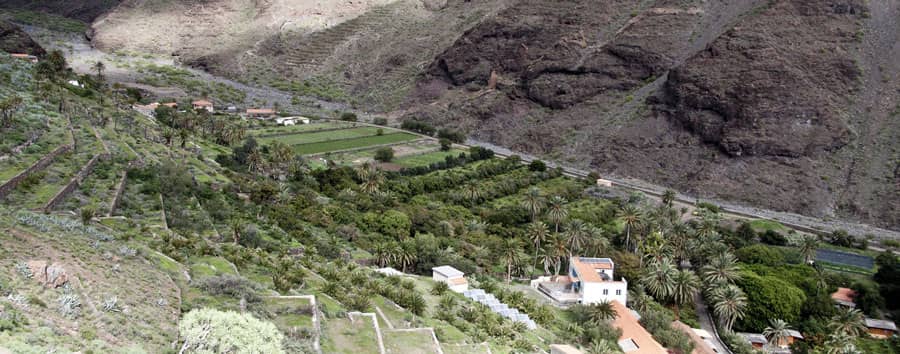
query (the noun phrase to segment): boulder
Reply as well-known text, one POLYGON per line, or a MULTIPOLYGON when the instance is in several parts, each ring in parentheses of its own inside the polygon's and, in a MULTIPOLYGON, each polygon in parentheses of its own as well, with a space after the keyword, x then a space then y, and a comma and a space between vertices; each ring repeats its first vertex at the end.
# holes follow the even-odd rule
POLYGON ((53 263, 49 265, 47 261, 37 260, 31 260, 25 263, 29 269, 33 274, 33 278, 47 288, 57 288, 66 284, 69 281, 67 272, 63 265, 58 263, 53 263))

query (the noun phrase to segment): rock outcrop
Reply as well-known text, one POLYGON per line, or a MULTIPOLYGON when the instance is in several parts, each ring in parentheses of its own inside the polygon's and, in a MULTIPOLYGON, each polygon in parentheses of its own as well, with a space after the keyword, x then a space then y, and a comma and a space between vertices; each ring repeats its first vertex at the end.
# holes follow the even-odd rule
POLYGON ((10 53, 21 53, 39 56, 43 56, 46 54, 45 50, 18 26, 7 21, 0 20, 0 51, 4 51, 10 53))
POLYGON ((25 263, 32 273, 34 279, 47 288, 57 288, 65 285, 69 280, 67 272, 63 265, 56 263, 48 264, 48 262, 40 260, 32 260, 25 263))

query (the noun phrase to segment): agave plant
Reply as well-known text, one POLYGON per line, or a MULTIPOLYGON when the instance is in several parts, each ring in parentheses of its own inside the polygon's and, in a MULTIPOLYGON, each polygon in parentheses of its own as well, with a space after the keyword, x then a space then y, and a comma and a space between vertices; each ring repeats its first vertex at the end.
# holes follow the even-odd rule
POLYGON ((28 278, 32 278, 34 275, 32 271, 25 262, 19 262, 14 265, 14 266, 17 272, 21 274, 23 277, 28 278))
POLYGON ((63 294, 58 300, 58 311, 64 316, 68 318, 77 318, 80 314, 81 304, 80 300, 78 296, 74 294, 63 294))
POLYGON ((103 310, 106 312, 120 312, 121 310, 118 305, 118 298, 117 296, 113 296, 105 299, 103 303, 103 310))

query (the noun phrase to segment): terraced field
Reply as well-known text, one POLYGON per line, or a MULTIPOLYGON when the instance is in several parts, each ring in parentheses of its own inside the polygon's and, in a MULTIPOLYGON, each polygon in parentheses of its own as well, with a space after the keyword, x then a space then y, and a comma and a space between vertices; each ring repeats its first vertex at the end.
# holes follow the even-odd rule
POLYGON ((325 353, 344 353, 349 354, 372 353, 377 353, 379 345, 376 331, 373 323, 370 317, 366 316, 355 316, 352 321, 347 318, 332 318, 325 321, 324 325, 322 343, 322 351, 325 353))
POLYGON ((276 140, 289 145, 294 145, 305 144, 329 141, 349 139, 376 135, 379 128, 371 127, 360 127, 356 128, 333 130, 318 132, 308 132, 295 134, 264 137, 258 139, 259 143, 266 144, 276 140))

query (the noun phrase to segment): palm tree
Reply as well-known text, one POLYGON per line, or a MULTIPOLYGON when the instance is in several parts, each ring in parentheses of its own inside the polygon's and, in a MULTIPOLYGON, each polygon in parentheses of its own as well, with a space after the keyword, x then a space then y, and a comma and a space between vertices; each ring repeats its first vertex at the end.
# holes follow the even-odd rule
POLYGON ((621 348, 615 343, 608 340, 603 339, 599 339, 592 342, 590 347, 587 353, 594 354, 611 354, 622 353, 621 348))
POLYGON ((93 205, 87 205, 82 207, 80 211, 80 215, 82 224, 83 227, 89 225, 92 220, 96 215, 97 211, 93 205))
POLYGON ((770 322, 770 326, 766 327, 762 333, 770 343, 776 346, 782 347, 786 342, 786 338, 790 337, 790 332, 791 328, 786 322, 780 319, 775 319, 770 322))
POLYGON ((825 344, 826 348, 825 354, 862 354, 856 347, 854 343, 855 341, 853 337, 842 333, 833 333, 824 344, 825 344))
POLYGON ((700 285, 699 278, 691 271, 686 269, 677 271, 672 278, 672 290, 670 297, 674 304, 675 319, 679 321, 680 317, 679 306, 692 301, 700 285))
POLYGON ((634 291, 633 291, 628 295, 631 300, 631 307, 640 313, 642 313, 650 308, 651 304, 653 303, 653 299, 649 296, 641 285, 637 285, 634 291))
POLYGON ((376 192, 379 190, 385 179, 384 174, 373 164, 366 163, 357 169, 357 173, 362 182, 359 186, 363 192, 371 194, 376 192))
POLYGON ((570 253, 578 253, 589 240, 590 231, 589 226, 582 221, 577 219, 575 219, 570 222, 567 230, 564 234, 568 244, 570 253))
POLYGON ((540 214, 543 209, 545 205, 544 197, 542 196, 539 188, 533 186, 525 195, 522 204, 523 207, 528 210, 531 215, 531 221, 534 222, 538 214, 540 214))
POLYGON ((555 232, 559 234, 559 227, 560 223, 566 219, 568 215, 568 212, 565 207, 566 200, 560 196, 553 196, 549 201, 547 213, 550 220, 554 222, 555 226, 555 232))
POLYGON ((104 81, 103 72, 105 68, 105 66, 102 61, 97 61, 92 67, 97 73, 98 81, 102 84, 104 81))
POLYGON ((533 244, 534 246, 534 254, 533 258, 536 266, 532 269, 531 276, 533 277, 534 273, 534 269, 537 265, 537 259, 538 261, 537 252, 541 247, 541 243, 547 239, 549 235, 549 231, 548 226, 544 223, 540 221, 536 221, 528 226, 526 234, 533 244))
POLYGON ((374 246, 373 253, 377 262, 379 266, 384 267, 393 262, 395 254, 392 249, 393 245, 384 243, 379 243, 374 246))
POLYGON ((725 283, 733 283, 740 278, 740 269, 734 256, 730 253, 722 253, 711 259, 706 265, 701 268, 701 273, 704 281, 709 285, 725 283))
POLYGON ((239 240, 241 236, 241 231, 243 230, 244 226, 243 222, 240 218, 236 217, 232 217, 229 221, 229 225, 232 230, 232 236, 234 244, 238 244, 239 240))
POLYGON ((676 194, 673 190, 667 189, 662 195, 662 199, 661 199, 664 206, 668 208, 671 208, 676 196, 676 194))
POLYGON ((805 264, 811 264, 815 258, 816 252, 818 248, 818 239, 814 236, 810 235, 802 238, 799 245, 801 254, 804 258, 805 264))
POLYGON ((545 275, 550 274, 550 268, 554 266, 558 261, 559 263, 559 258, 555 256, 554 252, 548 246, 546 249, 542 249, 540 253, 538 254, 538 258, 543 266, 545 275))
POLYGON ((470 201, 473 205, 479 201, 482 197, 482 193, 478 186, 473 183, 469 183, 463 187, 464 198, 470 201))
POLYGON ((855 337, 863 335, 867 330, 865 323, 865 319, 863 314, 860 310, 851 308, 842 308, 832 318, 828 326, 832 332, 844 334, 848 336, 855 337))
POLYGON ((395 259, 400 263, 402 269, 401 271, 405 273, 408 266, 412 265, 417 260, 417 256, 415 252, 411 250, 404 247, 398 247, 398 252, 395 259))
POLYGON ((714 312, 718 317, 723 327, 726 331, 730 331, 735 322, 746 314, 744 311, 747 305, 747 299, 743 291, 735 285, 727 284, 713 290, 711 296, 714 312))
POLYGON ((563 258, 569 254, 569 249, 568 249, 566 240, 558 234, 554 234, 551 238, 549 253, 556 259, 553 264, 555 266, 555 270, 553 275, 554 279, 559 275, 562 263, 563 263, 563 258))
POLYGON ((587 309, 587 312, 589 316, 589 321, 594 324, 597 325, 604 323, 617 317, 617 312, 610 302, 604 301, 590 305, 587 309))
POLYGON ((503 253, 502 255, 504 264, 505 264, 507 269, 506 276, 506 281, 508 285, 511 281, 511 274, 514 267, 518 267, 520 263, 521 259, 519 250, 520 246, 518 240, 513 238, 505 239, 503 253))
POLYGON ((646 272, 641 279, 642 283, 654 298, 658 300, 662 300, 667 298, 674 292, 674 284, 673 279, 679 271, 677 269, 668 258, 664 258, 658 261, 654 260, 649 264, 646 272))
POLYGON ((603 234, 602 229, 592 226, 588 226, 588 247, 590 250, 590 256, 599 256, 606 253, 610 246, 610 242, 603 234))
POLYGON ((619 210, 618 216, 624 224, 626 229, 626 240, 625 245, 626 251, 630 246, 630 238, 631 230, 640 224, 643 219, 643 215, 641 211, 632 205, 629 204, 624 206, 623 208, 619 210))

